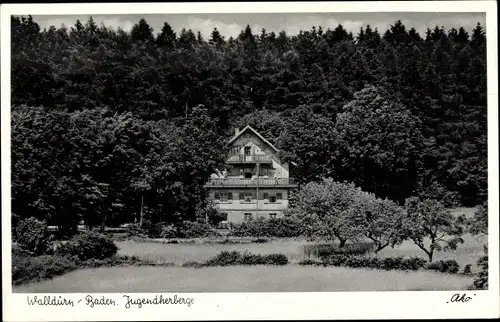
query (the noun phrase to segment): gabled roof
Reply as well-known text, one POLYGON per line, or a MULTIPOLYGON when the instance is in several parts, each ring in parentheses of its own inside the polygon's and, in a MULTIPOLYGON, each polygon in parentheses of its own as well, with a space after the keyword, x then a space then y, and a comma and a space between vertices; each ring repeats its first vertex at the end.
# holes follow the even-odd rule
POLYGON ((278 149, 270 142, 261 135, 254 129, 249 125, 248 125, 245 127, 234 136, 228 143, 229 144, 231 144, 233 142, 245 132, 249 131, 252 132, 275 151, 278 152, 278 149))

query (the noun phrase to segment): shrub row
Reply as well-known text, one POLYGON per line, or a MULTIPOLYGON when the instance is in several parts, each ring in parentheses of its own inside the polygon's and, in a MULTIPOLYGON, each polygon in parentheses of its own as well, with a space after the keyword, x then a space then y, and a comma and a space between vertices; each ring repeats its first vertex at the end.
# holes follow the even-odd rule
MULTIPOLYGON (((353 268, 367 268, 387 270, 394 270, 415 271, 425 267, 426 260, 418 257, 407 258, 399 257, 390 257, 384 258, 370 257, 357 255, 335 254, 322 259, 321 263, 325 266, 341 266, 353 268)), ((311 261, 311 265, 317 265, 317 261, 311 261)), ((302 265, 307 265, 307 263, 302 262, 302 265)))
POLYGON ((354 243, 345 245, 341 249, 338 244, 325 244, 305 245, 302 247, 302 251, 306 257, 311 258, 317 258, 321 259, 326 258, 333 255, 344 255, 348 256, 355 255, 365 255, 371 253, 373 250, 373 243, 354 243))
POLYGON ((425 268, 429 270, 434 270, 443 273, 447 273, 454 274, 458 273, 459 269, 459 265, 457 261, 453 260, 439 260, 441 261, 432 262, 427 264, 425 268))
POLYGON ((153 223, 146 220, 140 228, 138 224, 132 224, 128 226, 128 236, 131 237, 167 238, 192 238, 215 237, 220 237, 221 235, 209 225, 203 222, 189 221, 184 221, 176 225, 171 223, 163 222, 153 223))
POLYGON ((302 230, 299 223, 291 218, 278 218, 274 219, 262 220, 261 219, 233 225, 231 231, 231 236, 238 237, 296 237, 300 236, 302 230))
MULTIPOLYGON (((300 265, 313 265, 336 266, 341 266, 353 268, 367 268, 387 270, 394 270, 415 271, 423 268, 429 270, 434 270, 442 273, 455 274, 459 273, 459 265, 457 261, 453 260, 442 260, 430 263, 428 263, 425 259, 417 257, 406 258, 400 257, 392 257, 382 258, 348 254, 337 253, 329 256, 323 257, 322 261, 306 260, 299 262, 300 265)), ((464 274, 470 274, 470 266, 468 270, 464 269, 464 274)))
POLYGON ((193 267, 198 268, 202 267, 225 266, 250 265, 285 265, 289 263, 288 258, 283 254, 269 254, 267 255, 253 254, 246 252, 241 253, 237 251, 223 251, 203 263, 192 261, 185 262, 182 266, 185 267, 193 267))

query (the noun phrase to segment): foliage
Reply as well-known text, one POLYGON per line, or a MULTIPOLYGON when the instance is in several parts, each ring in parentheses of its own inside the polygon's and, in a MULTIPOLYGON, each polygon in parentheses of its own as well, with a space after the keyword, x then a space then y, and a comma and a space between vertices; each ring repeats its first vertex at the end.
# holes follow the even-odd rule
POLYGON ((54 277, 71 271, 77 268, 77 266, 74 261, 68 258, 59 256, 49 255, 43 255, 35 257, 33 256, 21 256, 17 255, 12 257, 12 281, 14 285, 18 285, 32 281, 37 281, 54 277))
POLYGON ((237 251, 222 251, 216 256, 211 258, 203 264, 206 266, 222 266, 245 265, 284 265, 288 264, 288 258, 283 254, 269 254, 265 255, 253 254, 246 252, 241 253, 237 251))
POLYGON ((471 264, 467 264, 466 266, 465 264, 462 274, 467 275, 472 275, 472 268, 471 270, 472 265, 471 264))
POLYGON ((146 237, 147 235, 147 231, 139 226, 139 224, 131 224, 127 226, 127 236, 130 237, 146 237))
POLYGON ((478 24, 471 32, 459 27, 448 30, 430 26, 425 36, 397 21, 385 31, 363 26, 357 35, 350 34, 341 24, 330 29, 312 28, 291 37, 282 31, 256 33, 248 25, 238 37, 230 38, 214 29, 206 41, 187 28, 176 33, 166 21, 157 35, 143 18, 127 32, 97 24, 91 17, 87 22, 76 21, 74 26, 41 28, 33 17, 11 16, 12 59, 12 106, 11 121, 13 222, 33 217, 59 227, 60 234, 72 236, 81 220, 91 228, 148 220, 175 224, 185 220, 194 221, 207 214, 207 196, 203 186, 211 174, 222 167, 226 153, 224 146, 234 126, 254 125, 279 148, 283 159, 297 164, 290 172, 302 184, 330 177, 339 182, 348 180, 379 197, 401 202, 410 195, 419 195, 422 199, 437 198, 450 205, 456 203, 472 207, 487 200, 487 129, 486 36, 484 27, 478 24))
POLYGON ((91 232, 83 232, 75 236, 70 240, 59 245, 55 250, 55 254, 59 256, 73 256, 82 261, 90 259, 104 259, 116 255, 118 248, 110 238, 102 234, 90 231, 91 232))
POLYGON ((194 261, 188 261, 184 263, 183 262, 182 267, 196 268, 200 268, 205 266, 201 263, 194 261))
POLYGON ((310 258, 313 257, 322 259, 332 255, 364 255, 368 254, 373 251, 373 243, 352 243, 350 244, 346 244, 344 247, 340 248, 338 244, 320 244, 306 245, 302 246, 302 251, 306 257, 310 258))
POLYGON ((364 190, 374 192, 377 196, 386 197, 390 196, 394 200, 401 201, 414 194, 417 189, 420 165, 418 164, 423 150, 423 139, 420 129, 420 120, 413 115, 401 102, 390 98, 389 94, 382 89, 374 86, 369 86, 354 94, 354 98, 349 103, 342 107, 342 112, 338 114, 335 128, 337 152, 338 157, 332 161, 332 167, 343 173, 343 179, 353 182, 364 190))
POLYGON ((380 199, 366 193, 363 197, 366 199, 364 209, 360 209, 360 213, 362 218, 362 225, 365 237, 372 241, 374 244, 374 252, 376 253, 388 246, 393 247, 402 243, 404 238, 401 234, 405 214, 403 208, 389 199, 380 199))
POLYGON ((430 199, 420 200, 415 197, 407 199, 405 203, 406 215, 403 221, 402 235, 410 239, 421 249, 428 255, 429 262, 432 262, 434 252, 449 249, 455 250, 459 243, 464 243, 461 237, 463 233, 463 223, 460 222, 460 218, 454 218, 452 214, 438 201, 430 199), (430 239, 427 246, 425 242, 425 238, 430 239))
POLYGON ((356 241, 361 236, 362 232, 361 226, 357 222, 355 206, 357 201, 358 189, 352 184, 338 183, 330 179, 326 179, 321 183, 311 182, 303 186, 294 196, 294 202, 290 209, 291 216, 300 222, 305 236, 312 240, 316 239, 329 240, 338 239, 340 243, 340 247, 343 247, 348 240, 356 241))
POLYGON ((483 203, 485 204, 479 206, 473 217, 470 222, 469 232, 474 235, 480 235, 484 236, 488 234, 488 212, 487 203, 483 203))
POLYGON ((474 286, 479 289, 488 289, 488 257, 487 255, 482 257, 478 260, 477 264, 481 269, 481 271, 477 274, 477 278, 474 281, 474 286))
POLYGON ((301 232, 300 226, 298 222, 292 218, 286 218, 277 218, 264 220, 260 219, 239 224, 235 224, 231 230, 230 236, 243 237, 295 237, 300 236, 301 232))
POLYGON ((354 268, 366 268, 388 270, 394 270, 415 271, 425 267, 426 260, 418 257, 405 258, 401 257, 391 257, 381 258, 358 255, 338 254, 334 254, 321 259, 324 266, 342 266, 354 268))
POLYGON ((169 224, 171 225, 166 225, 162 227, 160 238, 166 238, 170 239, 171 238, 175 238, 177 235, 177 229, 173 226, 175 225, 169 224))
POLYGON ((322 262, 314 260, 308 259, 304 260, 300 260, 302 261, 298 262, 298 265, 305 266, 321 266, 322 264, 322 262))
POLYGON ((46 253, 50 246, 51 236, 48 230, 47 224, 43 221, 38 220, 33 217, 29 217, 29 218, 19 221, 16 226, 14 239, 19 246, 37 255, 40 255, 46 253))
POLYGON ((454 274, 458 273, 459 269, 459 265, 457 261, 453 260, 441 260, 435 262, 429 263, 426 265, 426 269, 440 271, 438 272, 454 274))
POLYGON ((219 234, 209 225, 205 223, 194 221, 193 222, 189 221, 184 221, 178 228, 177 237, 182 238, 195 238, 202 237, 219 236, 219 234))

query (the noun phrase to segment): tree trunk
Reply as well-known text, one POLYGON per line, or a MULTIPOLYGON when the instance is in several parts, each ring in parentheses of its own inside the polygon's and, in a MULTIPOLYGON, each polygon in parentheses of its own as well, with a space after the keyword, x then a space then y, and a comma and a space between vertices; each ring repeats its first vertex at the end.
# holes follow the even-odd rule
POLYGON ((105 213, 102 219, 100 228, 100 232, 103 233, 104 233, 106 225, 107 213, 105 213))
POLYGON ((139 222, 139 227, 142 227, 143 219, 143 210, 144 200, 144 196, 142 196, 141 199, 140 217, 139 222))
POLYGON ((428 254, 429 262, 432 262, 433 256, 433 250, 429 251, 428 254))
POLYGON ((348 240, 343 239, 339 239, 340 243, 339 248, 343 248, 345 245, 347 241, 348 240))

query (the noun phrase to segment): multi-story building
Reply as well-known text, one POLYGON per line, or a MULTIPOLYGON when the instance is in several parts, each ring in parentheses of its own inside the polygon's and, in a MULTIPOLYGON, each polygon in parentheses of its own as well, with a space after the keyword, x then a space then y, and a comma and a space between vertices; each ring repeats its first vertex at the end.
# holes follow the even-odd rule
POLYGON ((225 215, 226 220, 222 222, 223 227, 229 223, 239 223, 260 218, 266 219, 284 217, 284 211, 288 206, 289 192, 297 186, 293 179, 289 177, 290 168, 288 163, 281 161, 277 154, 278 149, 249 125, 241 130, 236 129, 235 134, 228 143, 231 147, 224 169, 221 173, 213 174, 205 186, 209 190, 209 194, 221 214, 225 215))

